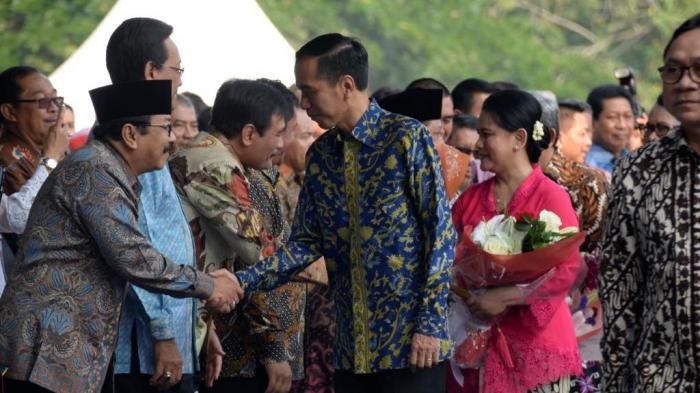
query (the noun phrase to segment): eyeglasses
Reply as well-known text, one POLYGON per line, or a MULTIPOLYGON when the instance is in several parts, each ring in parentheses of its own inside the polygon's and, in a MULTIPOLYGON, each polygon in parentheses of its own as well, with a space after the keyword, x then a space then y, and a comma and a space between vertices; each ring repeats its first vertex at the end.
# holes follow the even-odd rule
POLYGON ((672 131, 676 131, 681 127, 675 126, 677 127, 671 127, 667 125, 663 124, 654 124, 650 123, 646 125, 645 130, 647 134, 655 133, 658 137, 662 138, 672 131))
POLYGON ((181 76, 184 74, 185 70, 185 68, 180 68, 172 66, 164 65, 166 64, 161 64, 160 67, 162 67, 164 66, 175 71, 181 76))
POLYGON ((682 79, 684 73, 688 71, 689 78, 696 83, 700 83, 700 63, 696 63, 689 66, 683 66, 671 64, 667 64, 662 66, 658 68, 662 82, 668 84, 674 84, 678 82, 682 79))
POLYGON ((156 127, 161 128, 167 131, 168 138, 169 136, 170 138, 172 131, 172 124, 159 124, 141 123, 137 123, 133 125, 135 125, 145 127, 156 127))
POLYGON ((463 153, 469 155, 473 155, 476 151, 476 149, 471 149, 473 148, 455 146, 455 148, 462 152, 463 153))
POLYGON ((47 109, 52 103, 59 108, 63 106, 64 101, 64 97, 50 97, 52 98, 30 99, 21 99, 15 100, 12 102, 21 103, 36 103, 39 108, 43 109, 47 109))

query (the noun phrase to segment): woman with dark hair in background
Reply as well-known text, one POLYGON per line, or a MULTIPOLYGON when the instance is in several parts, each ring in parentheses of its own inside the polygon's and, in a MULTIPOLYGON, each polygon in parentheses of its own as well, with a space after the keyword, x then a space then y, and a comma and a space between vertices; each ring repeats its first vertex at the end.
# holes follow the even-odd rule
MULTIPOLYGON (((488 318, 497 318, 498 330, 503 333, 493 334, 489 350, 481 370, 481 392, 568 392, 570 388, 570 377, 581 373, 581 361, 570 312, 565 302, 565 297, 575 281, 579 268, 579 258, 577 252, 556 268, 554 275, 528 296, 524 296, 519 286, 492 287, 466 301, 471 313, 488 318)), ((499 214, 515 216, 525 213, 536 216, 545 209, 561 217, 562 227, 578 226, 578 219, 565 190, 544 175, 537 163, 542 151, 550 145, 550 134, 535 125, 541 120, 542 109, 534 96, 522 91, 508 90, 492 94, 485 102, 479 121, 479 139, 476 146, 480 152, 481 169, 495 173, 495 177, 471 187, 462 194, 452 209, 453 221, 460 235, 465 226, 474 226, 499 214)), ((450 392, 461 391, 453 383, 450 392)))

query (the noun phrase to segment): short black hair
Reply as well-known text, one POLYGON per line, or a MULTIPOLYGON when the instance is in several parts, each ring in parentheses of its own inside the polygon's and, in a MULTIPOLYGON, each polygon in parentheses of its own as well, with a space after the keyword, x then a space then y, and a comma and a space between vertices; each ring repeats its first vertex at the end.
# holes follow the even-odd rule
POLYGON ((318 58, 317 77, 324 79, 335 84, 342 75, 349 75, 353 78, 358 89, 362 91, 366 90, 368 86, 368 75, 369 71, 368 54, 366 50, 359 40, 336 33, 328 33, 314 38, 301 47, 296 53, 296 61, 309 58, 318 58))
POLYGON ((592 113, 591 106, 585 102, 579 100, 573 99, 562 99, 558 101, 558 105, 560 110, 565 109, 571 110, 571 111, 579 113, 592 113))
POLYGON ((533 133, 535 122, 540 120, 542 116, 542 109, 540 104, 536 98, 531 94, 521 90, 506 90, 492 93, 483 104, 482 113, 487 113, 495 121, 498 126, 511 133, 521 128, 527 131, 526 152, 531 163, 537 163, 543 150, 548 148, 551 140, 549 132, 545 132, 542 138, 538 141, 533 140, 533 133))
POLYGON ((260 135, 264 135, 265 130, 269 128, 273 115, 281 115, 286 122, 293 117, 293 106, 278 90, 267 84, 260 81, 241 79, 233 79, 223 83, 217 93, 212 111, 211 127, 230 139, 239 135, 246 124, 253 124, 260 135))
POLYGON ((157 19, 139 17, 128 19, 121 24, 112 34, 107 45, 106 56, 107 68, 113 83, 120 83, 144 80, 144 66, 151 61, 158 68, 162 67, 167 58, 167 52, 164 41, 173 33, 173 27, 157 19))
POLYGON ((521 88, 516 84, 512 82, 508 81, 496 81, 491 83, 491 85, 496 91, 507 90, 517 90, 521 88))
POLYGON ((423 78, 417 79, 409 83, 406 89, 418 88, 427 89, 440 89, 443 93, 443 97, 450 96, 450 92, 448 88, 442 83, 434 78, 425 77, 423 78))
MULTIPOLYGON (((0 104, 7 103, 12 103, 18 99, 22 93, 22 89, 19 83, 19 80, 29 75, 36 73, 40 73, 37 68, 25 65, 20 65, 18 66, 14 66, 6 69, 0 73, 0 104)), ((6 120, 4 116, 0 115, 0 124, 5 122, 6 120)))
POLYGON ((143 116, 138 116, 118 119, 105 123, 99 123, 94 126, 91 133, 95 139, 105 142, 109 140, 118 141, 116 142, 122 141, 122 129, 125 124, 133 124, 141 134, 146 134, 145 128, 144 124, 150 123, 150 115, 145 115, 143 116))
POLYGON ((375 100, 378 101, 384 98, 401 92, 403 90, 397 89, 395 89, 388 86, 382 86, 374 91, 371 96, 370 98, 375 100))
POLYGON ((264 83, 280 92, 285 98, 293 108, 300 108, 300 102, 296 95, 279 80, 273 80, 265 78, 260 78, 256 80, 263 83, 264 83))
POLYGON ((454 117, 453 129, 464 128, 470 128, 475 130, 478 129, 478 118, 472 115, 466 114, 459 114, 454 117))
POLYGON ((21 65, 10 67, 0 73, 0 103, 9 103, 13 102, 19 98, 22 92, 22 89, 19 83, 19 80, 29 75, 36 73, 40 73, 36 68, 26 65, 21 65))
POLYGON ((630 109, 634 108, 633 98, 628 91, 624 87, 616 85, 602 85, 594 88, 589 94, 586 101, 591 106, 592 110, 593 119, 598 119, 603 109, 603 102, 608 99, 619 98, 624 98, 630 103, 630 109))
POLYGON ((671 38, 664 49, 663 55, 664 60, 672 43, 681 35, 689 31, 700 27, 700 13, 693 16, 682 23, 673 33, 671 38))
POLYGON ((451 93, 452 98, 455 108, 460 110, 463 112, 470 112, 474 102, 473 93, 492 93, 496 91, 492 84, 484 80, 476 78, 469 78, 458 83, 454 88, 451 93))

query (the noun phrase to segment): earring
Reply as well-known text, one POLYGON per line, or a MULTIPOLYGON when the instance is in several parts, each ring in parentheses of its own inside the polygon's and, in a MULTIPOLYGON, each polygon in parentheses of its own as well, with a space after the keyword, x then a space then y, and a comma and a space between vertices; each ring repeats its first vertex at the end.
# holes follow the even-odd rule
POLYGON ((513 147, 513 151, 516 152, 519 150, 519 146, 517 145, 513 147))

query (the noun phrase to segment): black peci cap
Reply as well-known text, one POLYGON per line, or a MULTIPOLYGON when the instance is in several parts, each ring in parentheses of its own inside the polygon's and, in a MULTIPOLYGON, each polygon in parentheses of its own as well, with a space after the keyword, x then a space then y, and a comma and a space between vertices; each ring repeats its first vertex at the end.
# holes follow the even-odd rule
POLYGON ((96 114, 98 123, 104 124, 121 118, 165 114, 170 114, 172 110, 172 84, 170 80, 146 80, 134 82, 113 84, 90 90, 90 95, 96 114))
POLYGON ((441 118, 443 92, 439 89, 410 88, 402 92, 385 97, 378 101, 379 106, 388 111, 414 118, 422 122, 441 118))

